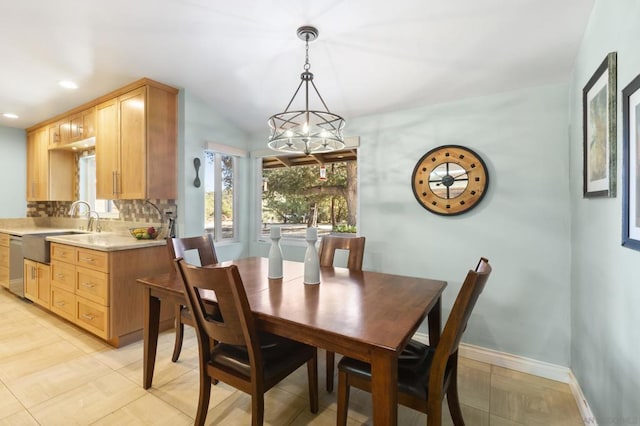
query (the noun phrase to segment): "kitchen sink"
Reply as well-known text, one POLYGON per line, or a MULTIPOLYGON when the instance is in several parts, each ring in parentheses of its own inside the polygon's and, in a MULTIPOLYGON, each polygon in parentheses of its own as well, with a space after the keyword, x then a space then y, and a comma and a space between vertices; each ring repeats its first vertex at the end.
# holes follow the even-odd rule
POLYGON ((49 232, 32 234, 25 234, 22 238, 22 243, 23 257, 35 261, 46 264, 50 263, 50 242, 46 240, 46 237, 51 236, 69 235, 78 234, 84 234, 87 232, 71 231, 53 231, 49 232))

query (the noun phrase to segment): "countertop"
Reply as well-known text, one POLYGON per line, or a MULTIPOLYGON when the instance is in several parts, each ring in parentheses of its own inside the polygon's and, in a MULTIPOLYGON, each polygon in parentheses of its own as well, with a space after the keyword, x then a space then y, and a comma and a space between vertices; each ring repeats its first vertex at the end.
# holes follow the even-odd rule
POLYGON ((101 233, 92 233, 50 236, 46 237, 47 241, 103 251, 114 251, 135 249, 147 247, 167 245, 165 239, 147 240, 138 240, 128 234, 117 233, 113 232, 103 232, 101 233))

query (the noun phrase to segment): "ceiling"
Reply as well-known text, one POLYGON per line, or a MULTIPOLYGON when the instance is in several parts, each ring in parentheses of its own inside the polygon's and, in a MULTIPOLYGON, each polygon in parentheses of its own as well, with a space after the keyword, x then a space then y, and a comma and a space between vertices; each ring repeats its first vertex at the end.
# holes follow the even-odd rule
POLYGON ((223 1, 199 0, 112 0, 99 2, 83 0, 19 0, 0 3, 0 126, 26 128, 94 99, 145 76, 187 91, 211 106, 233 124, 248 133, 267 133, 267 118, 285 108, 299 82, 304 62, 304 43, 295 36, 298 26, 313 25, 319 29, 319 39, 310 44, 310 64, 319 90, 331 111, 346 117, 348 127, 350 118, 533 86, 568 82, 577 51, 595 0, 315 0, 245 0, 223 1), (80 87, 72 91, 58 86, 59 80, 73 79, 80 87), (18 120, 1 117, 4 111, 18 114, 18 120))

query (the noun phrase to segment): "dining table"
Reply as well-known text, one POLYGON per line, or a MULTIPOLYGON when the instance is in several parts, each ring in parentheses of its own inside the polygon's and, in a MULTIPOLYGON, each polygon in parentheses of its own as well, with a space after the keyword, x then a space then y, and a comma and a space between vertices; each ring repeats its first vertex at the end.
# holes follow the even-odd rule
MULTIPOLYGON (((268 258, 250 257, 219 263, 223 266, 237 265, 258 329, 364 361, 372 364, 371 389, 374 425, 397 425, 397 365, 399 355, 423 322, 427 319, 430 345, 437 345, 441 330, 441 296, 447 283, 440 280, 369 271, 356 271, 338 267, 320 267, 320 283, 313 285, 304 284, 304 264, 300 262, 283 261, 283 278, 275 279, 268 278, 268 258)), ((187 305, 180 276, 175 271, 136 280, 143 288, 143 346, 143 386, 146 390, 152 386, 159 330, 160 303, 187 305)))

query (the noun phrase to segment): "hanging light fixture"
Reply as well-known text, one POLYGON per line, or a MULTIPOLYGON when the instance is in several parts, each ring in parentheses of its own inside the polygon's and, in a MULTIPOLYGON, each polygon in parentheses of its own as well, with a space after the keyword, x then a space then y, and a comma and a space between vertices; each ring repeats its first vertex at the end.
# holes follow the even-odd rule
POLYGON ((300 77, 301 81, 289 103, 283 112, 271 116, 268 121, 271 131, 268 145, 271 149, 293 153, 319 153, 337 150, 344 148, 342 130, 346 121, 340 116, 330 112, 313 81, 313 75, 310 71, 309 54, 309 42, 317 39, 319 32, 314 26, 303 26, 297 29, 298 38, 305 42, 306 50, 304 69, 300 77), (290 110, 295 99, 304 84, 304 109, 290 110), (325 110, 310 109, 310 85, 317 96, 325 110))

